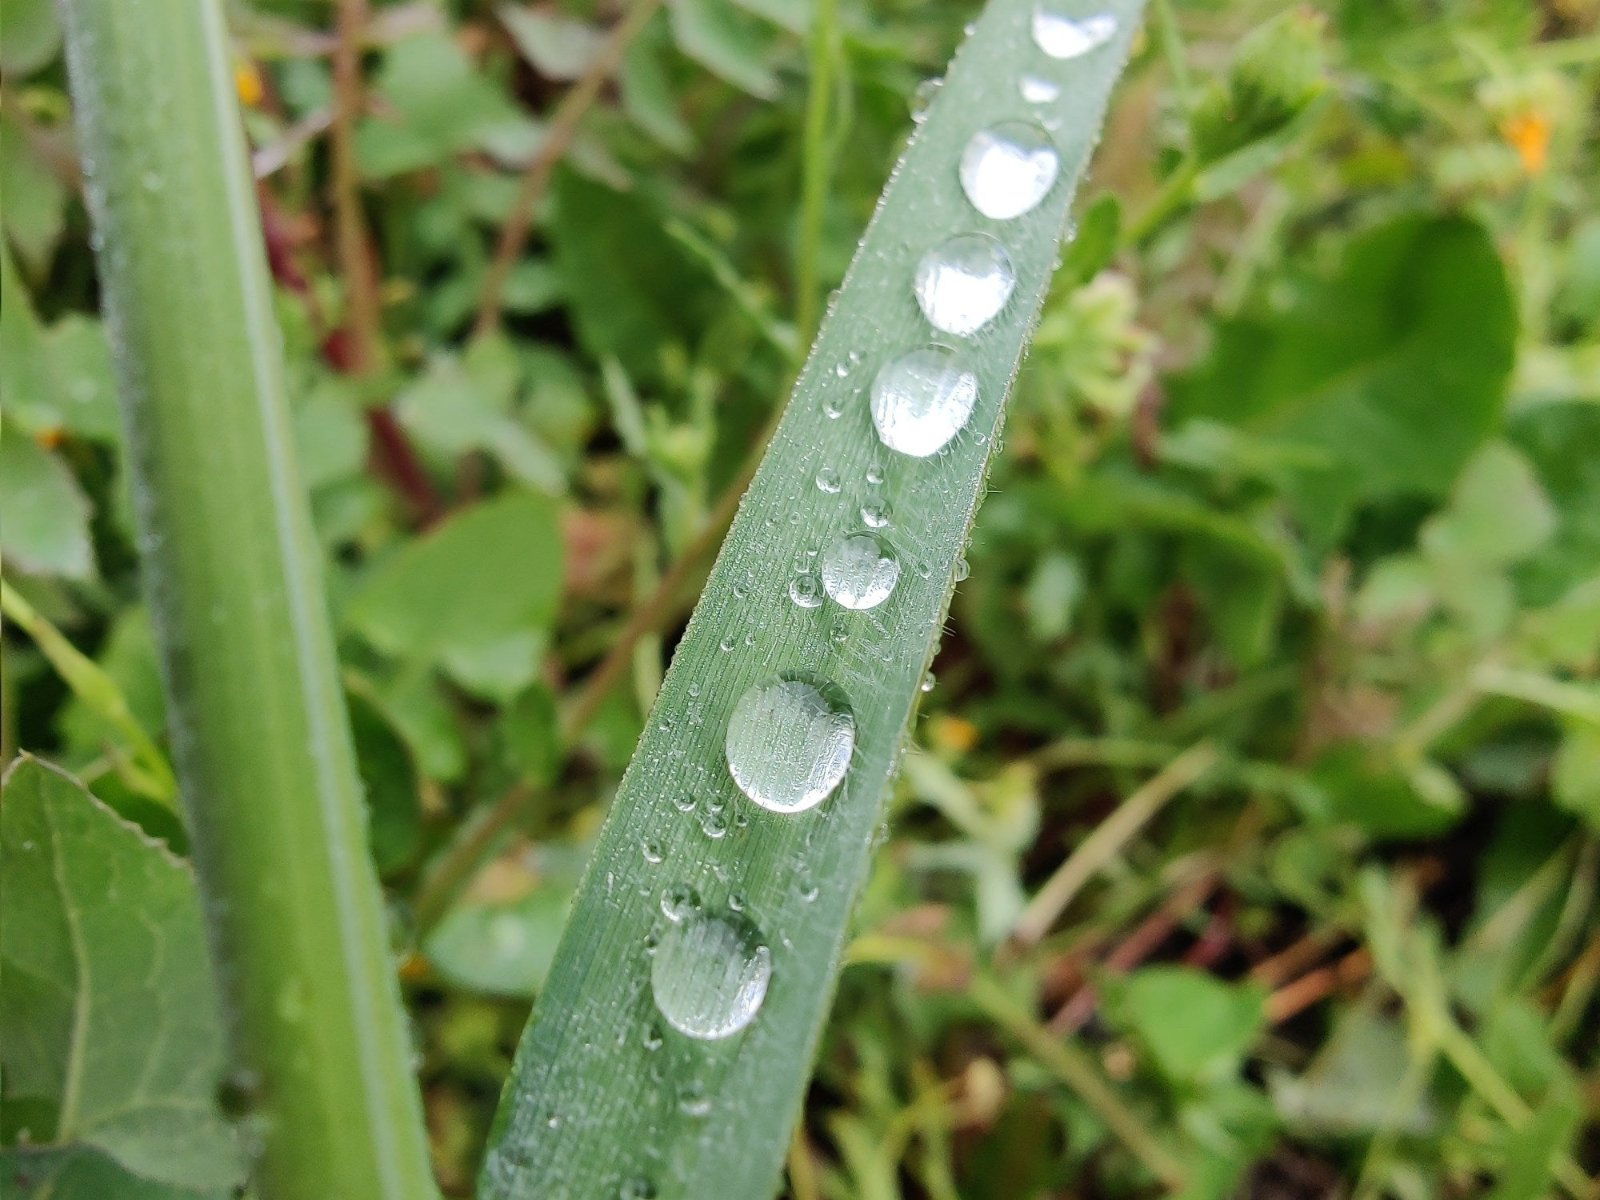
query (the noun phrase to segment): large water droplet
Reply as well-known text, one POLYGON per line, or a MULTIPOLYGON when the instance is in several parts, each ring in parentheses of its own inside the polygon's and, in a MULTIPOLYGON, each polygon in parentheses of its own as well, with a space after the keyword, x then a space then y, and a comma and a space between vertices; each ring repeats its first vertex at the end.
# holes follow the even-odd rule
POLYGON ((1117 33, 1117 19, 1114 14, 1105 12, 1083 16, 1076 16, 1060 11, 1049 3, 1037 6, 1032 21, 1032 31, 1035 42, 1044 53, 1056 59, 1072 59, 1090 52, 1109 42, 1117 33))
POLYGON ((771 954, 755 925, 739 914, 696 915, 668 929, 651 961, 651 983, 656 1006, 667 1022, 686 1035, 705 1041, 728 1037, 746 1027, 754 1019, 763 1002, 771 976, 771 954))
POLYGON ((977 399, 977 376, 959 365, 956 352, 946 347, 931 344, 911 351, 888 362, 877 374, 871 388, 871 412, 880 439, 889 448, 914 457, 928 457, 944 447, 967 422, 977 399))
POLYGON ((773 812, 794 813, 815 807, 837 787, 846 773, 854 746, 856 724, 844 697, 833 684, 799 673, 769 679, 752 686, 734 706, 724 745, 730 773, 741 790, 758 805, 773 812))
POLYGON ((970 233, 953 236, 927 252, 917 266, 914 282, 916 300, 932 326, 950 334, 967 335, 976 332, 999 313, 1014 291, 1016 276, 1008 254, 997 240, 983 233, 970 233))
POLYGON ((981 215, 997 220, 1012 219, 1033 209, 1053 187, 1059 170, 1059 156, 1045 131, 1030 121, 1006 121, 980 131, 969 140, 959 163, 959 178, 967 198, 981 215))
POLYGON ((822 604, 822 587, 815 575, 808 571, 797 572, 791 579, 787 590, 792 602, 802 608, 816 608, 822 604))
POLYGON ((871 609, 885 601, 893 591, 900 574, 900 564, 891 549, 876 534, 861 532, 842 537, 832 544, 823 556, 821 568, 823 584, 830 598, 843 607, 854 610, 871 609))

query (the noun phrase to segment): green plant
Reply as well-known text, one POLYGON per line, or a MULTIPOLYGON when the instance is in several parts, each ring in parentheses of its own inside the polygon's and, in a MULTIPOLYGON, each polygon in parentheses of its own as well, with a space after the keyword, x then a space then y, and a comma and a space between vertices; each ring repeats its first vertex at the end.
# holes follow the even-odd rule
POLYGON ((1073 192, 1095 142, 1108 95, 1138 24, 1139 4, 1118 2, 1081 21, 1017 0, 987 5, 922 117, 828 314, 683 637, 591 857, 545 988, 518 1052, 483 1172, 480 1194, 763 1195, 774 1188, 908 724, 938 641, 1010 388, 1045 291, 1073 192))
POLYGON ((336 670, 317 554, 291 448, 283 364, 219 3, 139 6, 84 0, 63 7, 78 126, 90 164, 89 198, 102 249, 98 261, 114 341, 150 599, 162 645, 185 810, 207 905, 214 959, 232 1030, 235 1102, 261 1110, 260 1187, 270 1196, 426 1196, 433 1192, 381 903, 365 840, 360 786, 336 670))

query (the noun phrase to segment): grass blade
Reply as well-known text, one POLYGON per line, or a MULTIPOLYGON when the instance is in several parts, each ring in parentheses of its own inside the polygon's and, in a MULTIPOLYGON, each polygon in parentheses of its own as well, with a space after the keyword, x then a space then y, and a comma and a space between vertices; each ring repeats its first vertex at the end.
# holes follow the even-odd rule
MULTIPOLYGON (((596 847, 549 979, 518 1052, 480 1184, 481 1196, 759 1196, 773 1193, 885 797, 924 672, 934 653, 1010 385, 1051 274, 1072 191, 1086 163, 1139 15, 1139 0, 1108 0, 1098 6, 1107 40, 1080 54, 1053 59, 1033 40, 1033 0, 995 0, 977 23, 889 185, 709 579, 596 847), (854 750, 839 788, 808 812, 776 812, 752 802, 731 778, 723 743, 735 706, 751 687, 782 672, 824 680, 853 714, 854 750), (938 452, 922 458, 890 451, 875 433, 865 391, 884 364, 935 340, 950 345, 977 381, 977 403, 959 433, 938 452), (913 297, 912 278, 921 257, 948 237, 976 231, 999 238, 1016 271, 1015 291, 996 317, 970 337, 935 335, 913 297), (977 132, 1016 119, 1043 122, 1060 156, 1060 173, 1039 204, 1011 219, 985 219, 964 196, 956 165, 977 132), (888 600, 866 611, 791 602, 791 582, 840 538, 887 519, 880 530, 902 567, 888 600), (1031 73, 1060 89, 1049 102, 1025 101, 1018 84, 1031 73), (667 999, 665 1014, 653 998, 652 971, 667 999), (692 889, 698 910, 677 906, 692 889)), ((805 742, 794 722, 770 719, 749 731, 759 777, 776 747, 805 742)), ((988 208, 1005 209, 1019 193, 1003 187, 988 208)), ((793 776, 772 781, 804 792, 793 776)))
POLYGON ((114 341, 151 605, 161 642, 178 767, 220 980, 228 1002, 240 1081, 258 1092, 265 1119, 257 1188, 262 1197, 419 1197, 434 1194, 384 917, 368 852, 361 798, 304 494, 292 458, 282 359, 219 0, 69 0, 61 6, 66 20, 70 75, 98 244, 100 277, 114 341))

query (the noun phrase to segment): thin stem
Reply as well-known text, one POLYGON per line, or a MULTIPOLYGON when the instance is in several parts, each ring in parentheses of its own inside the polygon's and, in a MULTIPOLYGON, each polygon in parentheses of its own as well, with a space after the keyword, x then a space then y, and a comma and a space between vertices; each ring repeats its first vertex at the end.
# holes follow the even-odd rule
POLYGON ((355 146, 355 125, 364 108, 364 85, 360 63, 368 13, 368 0, 339 0, 337 12, 337 39, 332 60, 333 87, 336 96, 331 126, 332 184, 337 255, 346 291, 346 326, 350 373, 363 376, 381 363, 381 311, 376 270, 361 204, 359 172, 355 146))
POLYGON ((1049 878, 1018 918, 1013 930, 1013 939, 1024 946, 1039 941, 1075 896, 1166 803, 1209 771, 1220 760, 1216 747, 1204 741, 1185 751, 1133 793, 1074 850, 1049 878))
POLYGON ((537 209, 555 169, 572 144, 582 120, 600 94, 602 87, 620 66, 628 49, 661 4, 661 0, 637 0, 612 31, 582 76, 564 95, 551 119, 543 141, 524 170, 519 187, 485 276, 473 331, 474 337, 482 337, 499 327, 506 283, 526 244, 537 209))
POLYGON ((1124 1103, 1086 1054, 1072 1042, 1059 1039, 1042 1026, 990 978, 980 976, 972 982, 967 995, 990 1019, 1013 1035, 1039 1062, 1059 1078, 1091 1108, 1113 1134, 1167 1187, 1175 1192, 1184 1186, 1185 1172, 1176 1157, 1147 1131, 1145 1122, 1124 1103))
POLYGON ((815 332, 820 306, 818 262, 830 171, 828 120, 838 54, 837 0, 818 0, 813 15, 809 51, 810 74, 801 147, 801 200, 796 255, 795 327, 801 343, 808 343, 815 332))

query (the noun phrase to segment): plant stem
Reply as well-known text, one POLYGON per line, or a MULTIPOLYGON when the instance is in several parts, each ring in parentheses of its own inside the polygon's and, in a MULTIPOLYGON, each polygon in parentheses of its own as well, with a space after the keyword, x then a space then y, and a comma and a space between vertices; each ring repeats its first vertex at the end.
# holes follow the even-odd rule
POLYGON ((1039 1024, 991 979, 980 976, 973 981, 967 994, 988 1018, 1012 1034, 1034 1057, 1073 1090, 1140 1161, 1172 1191, 1182 1190, 1185 1175, 1180 1162, 1148 1132, 1141 1118, 1130 1110, 1084 1052, 1071 1042, 1057 1038, 1039 1024))
POLYGON ((381 899, 368 851, 361 795, 322 588, 319 556, 292 451, 280 337, 274 323, 263 240, 235 97, 221 4, 64 0, 69 72, 85 160, 94 163, 88 198, 98 237, 101 284, 113 340, 150 601, 161 651, 178 768, 207 914, 213 959, 228 1011, 235 1069, 260 1103, 262 1139, 254 1192, 265 1200, 435 1196, 381 899))
POLYGON ((346 293, 345 331, 349 340, 349 366, 351 374, 364 375, 379 366, 381 353, 381 312, 377 279, 365 218, 361 206, 359 171, 355 147, 355 125, 365 104, 360 55, 368 16, 368 0, 339 0, 337 12, 337 39, 332 61, 333 83, 336 97, 331 128, 332 186, 337 254, 346 293))
POLYGON ((661 0, 637 0, 611 33, 584 73, 563 96, 552 117, 544 139, 526 167, 483 283, 473 335, 479 338, 498 328, 506 283, 526 244, 538 205, 557 166, 573 142, 582 121, 608 79, 618 69, 628 49, 661 4, 661 0))

